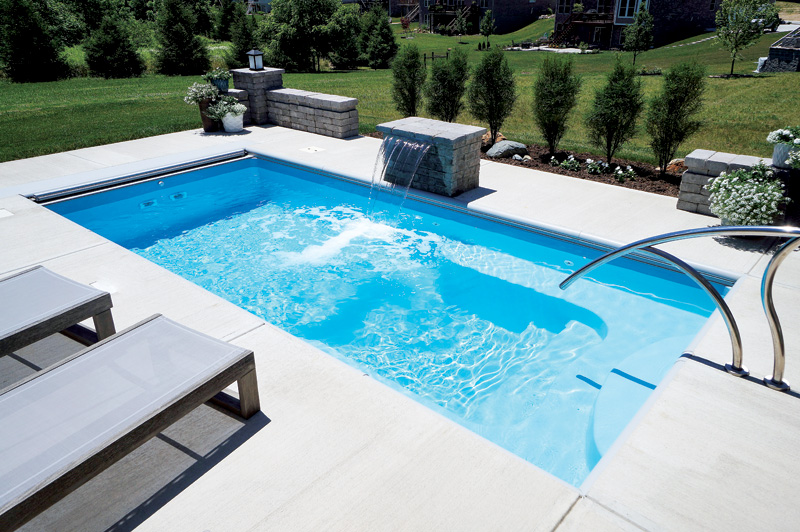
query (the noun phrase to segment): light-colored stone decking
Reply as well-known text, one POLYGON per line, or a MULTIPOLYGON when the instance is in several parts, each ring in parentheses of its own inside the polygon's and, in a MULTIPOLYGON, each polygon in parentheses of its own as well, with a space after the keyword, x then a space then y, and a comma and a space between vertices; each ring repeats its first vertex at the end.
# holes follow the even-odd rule
MULTIPOLYGON (((15 194, 50 189, 60 183, 75 183, 77 172, 125 173, 118 165, 145 165, 186 159, 180 152, 204 153, 247 147, 248 151, 368 181, 380 142, 370 138, 340 140, 277 127, 251 128, 247 136, 202 135, 194 131, 0 164, 0 208, 13 215, 0 217, 0 276, 36 263, 111 292, 118 330, 156 312, 207 333, 255 350, 263 413, 245 424, 203 406, 29 524, 27 529, 91 530, 108 528, 152 530, 483 530, 796 530, 800 525, 800 463, 793 458, 800 438, 800 402, 797 395, 779 394, 755 381, 732 378, 714 365, 729 362, 730 348, 724 326, 714 317, 691 350, 706 362, 683 357, 631 425, 579 491, 335 359, 171 273, 15 194)), ((496 211, 597 241, 624 243, 663 232, 709 225, 711 218, 676 210, 674 199, 490 162, 481 161, 481 187, 450 201, 489 212, 496 211)), ((733 243, 702 239, 665 246, 681 258, 742 277, 728 298, 743 331, 746 364, 757 379, 771 372, 771 344, 758 297, 759 274, 769 259, 758 252, 734 249, 733 243)), ((795 253, 778 274, 775 296, 787 340, 787 381, 800 383, 800 261, 795 253)))

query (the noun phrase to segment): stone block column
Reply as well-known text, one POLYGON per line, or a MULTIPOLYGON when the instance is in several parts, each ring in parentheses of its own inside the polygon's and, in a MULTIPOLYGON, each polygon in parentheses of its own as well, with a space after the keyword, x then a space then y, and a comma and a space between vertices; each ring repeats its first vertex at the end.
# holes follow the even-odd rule
POLYGON ((285 69, 273 68, 265 68, 259 71, 254 71, 247 68, 231 70, 235 89, 246 91, 248 96, 248 102, 250 123, 260 125, 268 122, 268 104, 266 91, 282 88, 282 76, 285 69))
MULTIPOLYGON (((390 135, 403 140, 429 143, 431 146, 419 166, 410 187, 451 197, 479 186, 480 153, 481 139, 487 129, 478 127, 440 121, 417 117, 411 117, 377 125, 377 130, 382 132, 385 138, 390 135)), ((389 176, 385 179, 406 185, 407 176, 389 176)))
POLYGON ((678 209, 713 216, 709 204, 710 192, 704 187, 723 172, 729 173, 739 169, 750 169, 761 161, 769 167, 772 163, 771 159, 697 149, 686 156, 684 164, 689 168, 682 176, 677 206, 678 209))

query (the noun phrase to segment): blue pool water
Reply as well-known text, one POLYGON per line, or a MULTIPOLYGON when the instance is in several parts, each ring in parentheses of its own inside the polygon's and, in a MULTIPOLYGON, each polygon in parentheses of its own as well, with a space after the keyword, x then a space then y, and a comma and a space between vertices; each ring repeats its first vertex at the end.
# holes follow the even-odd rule
POLYGON ((579 485, 709 317, 714 305, 691 281, 676 272, 630 260, 615 261, 562 292, 557 285, 570 273, 601 253, 595 249, 409 199, 400 210, 395 199, 379 198, 370 216, 366 216, 369 188, 257 159, 247 159, 49 205, 52 210, 118 243, 332 354, 570 483, 579 485))

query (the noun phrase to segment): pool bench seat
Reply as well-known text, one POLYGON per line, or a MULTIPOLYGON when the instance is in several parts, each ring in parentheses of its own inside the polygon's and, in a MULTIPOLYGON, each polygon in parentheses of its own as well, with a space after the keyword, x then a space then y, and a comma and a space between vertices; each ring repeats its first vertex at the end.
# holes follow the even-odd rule
POLYGON ((205 335, 174 322, 160 315, 155 315, 56 364, 0 392, 0 530, 14 530, 80 486, 201 404, 211 399, 234 381, 238 382, 239 400, 228 398, 221 403, 248 419, 260 409, 253 352, 205 335))

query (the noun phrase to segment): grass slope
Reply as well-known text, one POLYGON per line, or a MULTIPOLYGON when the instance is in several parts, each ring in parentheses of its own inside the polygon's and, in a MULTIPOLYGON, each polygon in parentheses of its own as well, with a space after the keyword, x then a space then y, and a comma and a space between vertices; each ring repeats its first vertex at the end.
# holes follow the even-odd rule
MULTIPOLYGON (((0 80, 0 161, 4 161, 200 127, 197 109, 182 103, 185 88, 200 77, 170 77, 150 75, 139 79, 113 80, 82 78, 39 84, 16 84, 0 80)), ((709 79, 703 118, 706 126, 679 149, 680 156, 696 148, 769 156, 772 148, 763 141, 770 130, 800 123, 800 107, 792 103, 800 100, 800 74, 786 73, 734 79, 709 79)), ((359 98, 360 132, 372 132, 377 124, 401 117, 390 98, 391 74, 389 70, 360 69, 353 71, 284 75, 284 86, 359 98)), ((545 52, 508 52, 507 57, 516 74, 519 96, 514 112, 501 129, 507 137, 527 143, 542 141, 533 124, 531 107, 532 85, 545 52)), ((605 52, 597 55, 573 56, 584 81, 577 112, 573 114, 568 132, 561 145, 564 150, 597 152, 588 144, 582 123, 591 103, 594 91, 601 86, 617 54, 605 52)), ((636 64, 667 68, 683 60, 696 59, 706 65, 711 74, 727 73, 730 64, 728 54, 710 41, 694 44, 701 36, 641 54, 636 64)), ((476 51, 482 36, 445 37, 431 34, 414 34, 412 39, 401 38, 401 26, 392 25, 401 44, 414 43, 425 53, 443 54, 448 48, 464 47, 472 64, 479 62, 482 52, 476 51)), ((538 21, 514 33, 489 38, 493 45, 510 44, 512 40, 532 40, 554 29, 551 19, 538 21)), ((781 34, 767 34, 754 46, 744 52, 745 60, 737 61, 736 72, 752 72, 756 58, 767 55, 769 46, 781 34)), ((619 153, 620 157, 653 162, 646 136, 641 132, 619 153)), ((661 77, 642 77, 646 93, 651 95, 660 88, 661 77)), ((463 113, 458 121, 480 125, 467 113, 463 113)))

